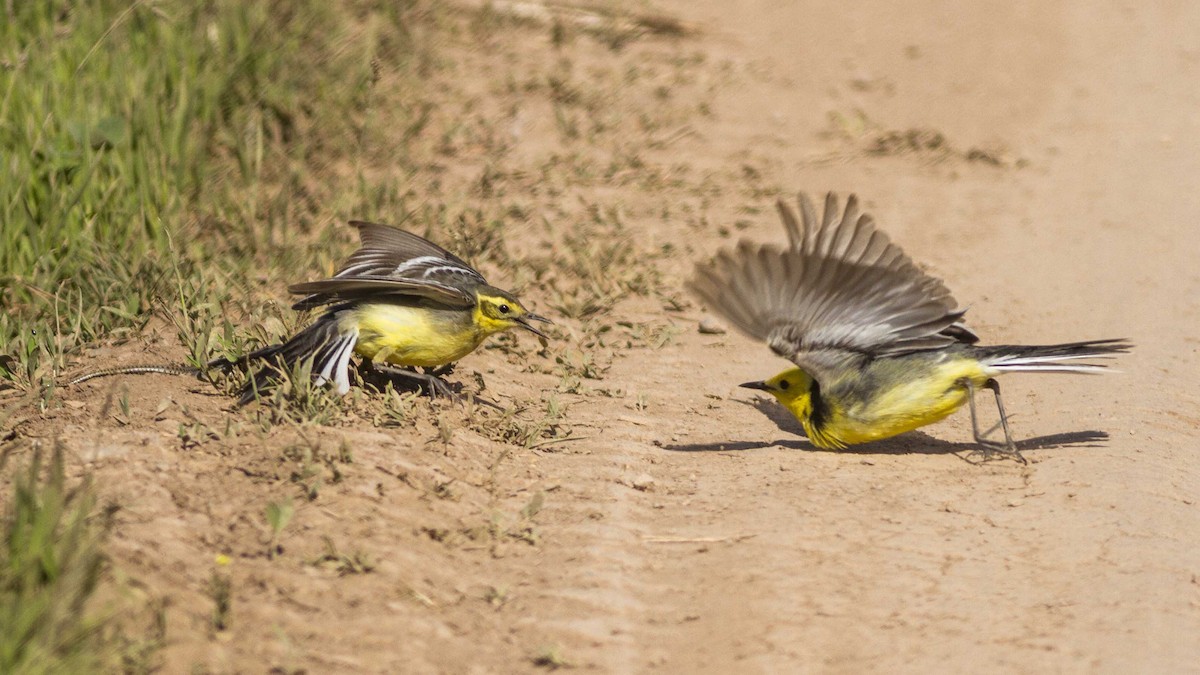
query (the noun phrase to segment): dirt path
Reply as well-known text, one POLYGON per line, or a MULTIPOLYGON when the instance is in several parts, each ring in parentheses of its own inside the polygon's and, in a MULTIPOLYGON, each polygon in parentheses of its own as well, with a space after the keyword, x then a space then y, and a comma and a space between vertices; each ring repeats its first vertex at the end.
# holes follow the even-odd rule
MULTIPOLYGON (((529 613, 561 633, 580 661, 617 673, 659 666, 670 672, 922 671, 943 670, 1178 672, 1194 668, 1200 653, 1200 533, 1196 335, 1200 290, 1200 197, 1191 185, 1199 174, 1200 52, 1188 44, 1187 28, 1200 20, 1194 9, 1101 11, 1086 7, 998 6, 962 17, 952 3, 892 9, 750 3, 731 13, 723 3, 685 3, 675 10, 713 30, 710 46, 718 57, 757 67, 762 78, 716 96, 717 128, 689 150, 715 163, 754 160, 778 167, 782 184, 860 192, 888 231, 948 281, 987 340, 1032 342, 1129 335, 1139 344, 1119 375, 1105 379, 1023 377, 1004 384, 1022 437, 1106 430, 1111 439, 1030 451, 1032 466, 970 466, 954 455, 970 446, 964 419, 854 453, 816 453, 791 437, 797 427, 768 407, 761 415, 731 384, 775 373, 778 364, 744 338, 688 335, 650 359, 631 354, 608 375, 649 400, 644 411, 588 407, 605 439, 579 445, 589 451, 540 466, 578 505, 547 522, 547 568, 560 569, 529 613), (953 144, 994 146, 1010 168, 952 162, 928 167, 919 155, 844 162, 805 161, 828 112, 857 110, 887 129, 937 129, 953 144), (654 479, 651 491, 630 488, 642 473, 654 479)), ((757 219, 748 236, 778 240, 780 234, 769 216, 757 219)))
MULTIPOLYGON (((1106 378, 1013 376, 1002 385, 1030 464, 969 465, 970 434, 965 414, 917 433, 849 452, 814 451, 789 417, 735 386, 776 373, 785 364, 740 335, 700 335, 695 328, 704 311, 678 292, 634 294, 612 306, 603 331, 585 319, 561 319, 565 339, 549 353, 509 341, 464 359, 457 378, 485 377, 488 397, 571 428, 567 442, 535 429, 530 449, 501 440, 530 432, 525 420, 412 402, 354 408, 329 425, 263 426, 203 385, 150 376, 128 390, 130 419, 109 420, 115 384, 96 382, 20 432, 34 439, 60 438, 123 508, 110 553, 146 597, 169 600, 166 671, 257 672, 514 672, 566 665, 597 672, 1185 672, 1200 664, 1200 271, 1200 154, 1200 50, 1195 46, 1196 6, 1107 8, 1085 3, 997 3, 963 12, 955 2, 845 7, 845 3, 697 2, 669 1, 659 6, 697 29, 695 35, 609 51, 584 40, 552 49, 548 31, 531 29, 466 59, 454 83, 480 98, 463 109, 484 116, 493 104, 515 140, 489 183, 517 190, 527 216, 505 232, 514 249, 538 252, 562 226, 616 210, 666 289, 680 289, 693 264, 740 237, 780 242, 772 189, 858 192, 883 229, 952 288, 984 341, 1040 343, 1129 336, 1138 347, 1106 378), (626 164, 581 187, 565 184, 557 162, 575 149, 552 131, 573 123, 534 103, 488 102, 489 88, 555 59, 576 59, 575 79, 640 71, 665 82, 637 110, 680 105, 679 92, 704 92, 703 116, 676 125, 651 119, 626 164), (296 496, 296 515, 275 546, 261 513, 285 495, 296 496), (212 579, 230 579, 234 606, 230 626, 213 628, 212 579)), ((127 360, 176 360, 181 350, 164 331, 115 350, 127 360)), ((445 185, 477 169, 470 139, 444 167, 445 185)), ((496 278, 521 282, 538 310, 556 301, 547 287, 503 269, 496 278)), ((590 96, 586 88, 553 92, 563 100, 590 96)))

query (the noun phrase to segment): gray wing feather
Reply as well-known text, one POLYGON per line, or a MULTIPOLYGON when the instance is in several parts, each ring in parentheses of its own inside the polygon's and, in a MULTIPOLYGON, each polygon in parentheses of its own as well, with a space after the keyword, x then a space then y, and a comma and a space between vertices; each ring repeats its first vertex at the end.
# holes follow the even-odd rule
POLYGON ((689 287, 713 309, 742 331, 765 342, 777 353, 796 362, 820 379, 820 372, 845 360, 897 354, 942 347, 959 341, 970 342, 974 337, 959 321, 963 314, 943 282, 921 271, 859 208, 857 199, 852 195, 839 219, 837 196, 829 194, 820 226, 811 202, 803 193, 799 200, 801 219, 782 201, 778 206, 789 241, 788 249, 742 242, 735 249, 722 251, 710 263, 700 265, 689 287))
POLYGON ((296 309, 307 309, 330 303, 382 295, 403 295, 421 297, 453 306, 468 306, 474 304, 474 297, 463 288, 487 283, 484 277, 461 258, 423 238, 392 226, 361 221, 351 221, 351 225, 359 230, 361 245, 346 261, 332 278, 289 286, 290 293, 307 295, 292 306, 296 309))
POLYGON ((288 290, 295 294, 308 294, 304 299, 296 303, 295 309, 303 309, 331 302, 353 300, 389 295, 406 296, 426 298, 454 307, 462 306, 467 307, 474 305, 474 298, 462 290, 436 282, 380 277, 355 277, 346 279, 333 278, 291 285, 288 290), (320 298, 319 302, 311 304, 310 298, 320 298))
POLYGON ((362 246, 353 253, 335 276, 391 276, 406 263, 415 259, 431 259, 441 266, 458 270, 462 274, 476 279, 481 283, 486 283, 481 275, 462 259, 441 247, 419 236, 392 226, 361 221, 351 221, 350 225, 358 229, 362 246))

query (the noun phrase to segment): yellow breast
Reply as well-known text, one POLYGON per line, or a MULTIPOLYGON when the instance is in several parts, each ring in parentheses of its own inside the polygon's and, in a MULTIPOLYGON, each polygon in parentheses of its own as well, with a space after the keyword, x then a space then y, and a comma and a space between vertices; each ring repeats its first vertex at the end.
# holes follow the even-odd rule
POLYGON ((374 303, 357 306, 345 320, 352 321, 360 334, 354 350, 366 359, 385 361, 393 365, 434 367, 457 361, 478 347, 485 335, 476 329, 469 312, 389 303, 374 303))
POLYGON ((824 447, 839 447, 883 439, 917 429, 945 418, 967 402, 967 389, 960 384, 965 377, 979 389, 987 378, 984 366, 974 359, 956 358, 924 368, 917 368, 906 377, 893 376, 880 378, 878 390, 864 400, 826 400, 832 409, 821 429, 809 429, 809 423, 804 425, 814 443, 824 447))

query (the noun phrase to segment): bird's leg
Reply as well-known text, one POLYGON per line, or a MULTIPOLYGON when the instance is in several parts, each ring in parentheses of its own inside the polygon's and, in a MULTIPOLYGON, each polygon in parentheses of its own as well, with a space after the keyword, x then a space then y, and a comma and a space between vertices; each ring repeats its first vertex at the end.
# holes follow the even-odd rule
POLYGON ((1028 464, 1026 460, 1017 449, 1010 432, 998 382, 993 378, 989 378, 982 386, 993 391, 997 405, 1000 419, 999 425, 1003 428, 1005 439, 1004 443, 990 440, 986 437, 995 427, 985 433, 980 431, 975 400, 975 386, 970 380, 966 380, 964 384, 968 392, 968 399, 971 416, 974 439, 982 447, 983 461, 991 460, 993 453, 1009 456, 1023 464, 1028 464))
POLYGON ((379 372, 391 376, 414 380, 424 385, 426 391, 433 399, 440 395, 455 401, 459 398, 447 382, 440 378, 437 373, 423 373, 408 369, 376 363, 371 365, 379 372))
POLYGON ((426 372, 431 375, 438 377, 444 377, 452 373, 453 373, 456 364, 452 362, 432 368, 426 368, 426 372))
POLYGON ((985 387, 993 391, 998 410, 1000 421, 1005 437, 1005 445, 1006 451, 1023 463, 1028 463, 1020 453, 1012 437, 1008 423, 1007 416, 1003 403, 999 384, 997 380, 993 378, 989 378, 985 383, 985 387))

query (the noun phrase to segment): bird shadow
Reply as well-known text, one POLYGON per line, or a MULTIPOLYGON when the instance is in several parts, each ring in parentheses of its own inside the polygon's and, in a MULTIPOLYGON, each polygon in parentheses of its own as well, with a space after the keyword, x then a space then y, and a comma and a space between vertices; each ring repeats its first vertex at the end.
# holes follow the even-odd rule
MULTIPOLYGON (((843 449, 832 450, 817 447, 805 438, 789 438, 766 441, 721 441, 687 444, 661 444, 662 449, 679 452, 720 452, 741 451, 777 447, 815 452, 862 455, 955 455, 971 463, 978 463, 980 445, 974 442, 951 442, 935 438, 921 431, 914 431, 894 437, 843 449)), ((1094 430, 1052 434, 1018 441, 1014 444, 1020 452, 1061 447, 1099 447, 1110 437, 1106 432, 1094 430)), ((792 435, 803 436, 805 432, 796 418, 772 400, 757 397, 752 401, 739 403, 756 408, 782 431, 792 435)))

